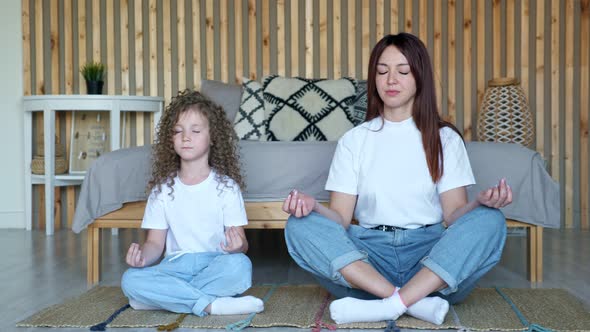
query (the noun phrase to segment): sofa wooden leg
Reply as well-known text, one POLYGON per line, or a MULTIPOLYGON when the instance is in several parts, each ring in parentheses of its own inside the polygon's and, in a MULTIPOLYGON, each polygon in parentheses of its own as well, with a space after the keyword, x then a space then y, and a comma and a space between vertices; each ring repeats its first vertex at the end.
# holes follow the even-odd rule
POLYGON ((542 282, 543 280, 543 227, 539 226, 536 226, 536 252, 536 260, 537 258, 536 265, 536 281, 538 282, 542 282))
POLYGON ((87 228, 87 285, 90 286, 92 285, 92 270, 93 266, 92 261, 93 254, 92 249, 93 251, 92 238, 93 228, 90 224, 87 228))
POLYGON ((541 282, 543 279, 542 273, 543 257, 542 245, 543 231, 543 227, 518 221, 510 219, 506 219, 507 228, 525 228, 527 233, 527 254, 528 276, 530 282, 541 282))
POLYGON ((532 283, 537 281, 537 246, 536 241, 537 243, 537 237, 536 235, 537 231, 535 226, 527 228, 528 239, 529 259, 529 279, 532 283))
POLYGON ((90 225, 87 229, 87 251, 88 249, 87 258, 87 282, 88 288, 99 282, 99 265, 100 233, 100 228, 90 225))

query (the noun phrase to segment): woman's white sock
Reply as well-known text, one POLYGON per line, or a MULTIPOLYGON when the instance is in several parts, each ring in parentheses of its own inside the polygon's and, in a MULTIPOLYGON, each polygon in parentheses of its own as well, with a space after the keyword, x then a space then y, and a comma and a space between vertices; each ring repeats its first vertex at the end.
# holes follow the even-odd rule
POLYGON ((439 297, 426 297, 417 302, 409 307, 406 313, 412 316, 421 320, 429 322, 433 324, 439 325, 443 323, 447 313, 449 309, 449 303, 445 300, 439 297))
POLYGON ((350 297, 346 297, 332 302, 330 306, 330 311, 331 317, 336 323, 340 324, 356 322, 372 322, 388 320, 395 320, 407 310, 397 291, 390 297, 378 300, 362 300, 350 297))
POLYGON ((264 310, 264 304, 262 300, 252 296, 245 296, 241 297, 220 297, 215 300, 211 303, 211 309, 210 315, 232 315, 241 314, 258 313, 264 310))

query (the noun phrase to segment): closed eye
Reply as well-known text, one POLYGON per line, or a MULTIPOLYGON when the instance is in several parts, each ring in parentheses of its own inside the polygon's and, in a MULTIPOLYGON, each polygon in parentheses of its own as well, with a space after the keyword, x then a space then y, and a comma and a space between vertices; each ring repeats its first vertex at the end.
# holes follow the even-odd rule
POLYGON ((400 74, 405 75, 407 75, 411 72, 407 71, 409 72, 405 72, 399 71, 400 74))
POLYGON ((380 75, 384 75, 388 73, 387 71, 383 72, 379 72, 378 70, 377 74, 380 75))

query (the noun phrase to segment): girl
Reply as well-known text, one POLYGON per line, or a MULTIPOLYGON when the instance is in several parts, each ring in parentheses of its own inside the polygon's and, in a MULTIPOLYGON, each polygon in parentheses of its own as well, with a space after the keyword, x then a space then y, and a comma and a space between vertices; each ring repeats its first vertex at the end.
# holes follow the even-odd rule
POLYGON ((263 311, 263 301, 252 296, 232 297, 245 291, 251 286, 252 268, 249 258, 245 255, 248 245, 243 227, 248 222, 240 189, 244 184, 238 167, 237 138, 232 126, 221 108, 198 92, 185 90, 172 99, 160 121, 153 150, 153 163, 152 176, 147 188, 151 189, 141 227, 148 230, 147 239, 141 247, 135 243, 130 244, 125 261, 132 267, 124 273, 121 284, 123 291, 134 309, 162 309, 179 313, 192 313, 199 316, 255 313, 263 311), (165 256, 159 264, 153 265, 162 255, 165 247, 165 256))
POLYGON ((294 190, 285 200, 283 210, 291 214, 285 232, 289 253, 298 264, 318 277, 320 283, 340 299, 330 305, 331 317, 338 322, 395 320, 405 312, 417 318, 437 324, 443 323, 449 305, 465 298, 479 279, 499 261, 506 235, 504 215, 497 209, 511 203, 513 193, 503 178, 499 184, 480 193, 474 201, 467 202, 466 186, 475 183, 462 137, 454 126, 440 118, 437 109, 433 73, 428 53, 423 43, 410 33, 385 36, 373 49, 369 62, 368 89, 368 108, 365 122, 346 133, 339 141, 325 188, 331 192, 329 209, 318 203, 311 197, 294 190), (359 225, 351 225, 353 214, 359 225), (441 297, 425 297, 433 293, 441 297))

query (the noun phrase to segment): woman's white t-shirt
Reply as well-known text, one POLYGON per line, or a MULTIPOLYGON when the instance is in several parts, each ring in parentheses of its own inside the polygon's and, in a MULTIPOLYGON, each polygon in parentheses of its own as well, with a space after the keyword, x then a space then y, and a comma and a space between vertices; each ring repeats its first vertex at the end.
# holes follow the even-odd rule
POLYGON ((464 143, 460 136, 449 127, 440 128, 440 134, 444 159, 444 172, 442 177, 437 183, 433 183, 427 165, 421 135, 412 118, 399 122, 386 121, 381 130, 382 118, 378 117, 362 124, 350 130, 339 140, 331 166, 325 189, 358 196, 354 215, 361 226, 369 228, 379 225, 388 225, 412 229, 441 222, 443 218, 439 195, 444 192, 458 187, 471 185, 475 182, 464 143))
POLYGON ((167 229, 166 246, 166 255, 182 252, 221 252, 220 243, 225 240, 224 227, 247 225, 247 218, 244 203, 239 186, 232 180, 228 178, 229 188, 217 181, 215 171, 212 170, 206 180, 196 185, 184 185, 177 176, 173 188, 173 198, 169 194, 171 190, 166 184, 162 185, 162 191, 158 194, 153 190, 148 199, 142 224, 142 228, 151 229, 167 229))

